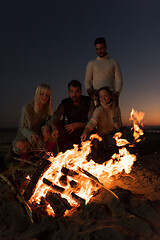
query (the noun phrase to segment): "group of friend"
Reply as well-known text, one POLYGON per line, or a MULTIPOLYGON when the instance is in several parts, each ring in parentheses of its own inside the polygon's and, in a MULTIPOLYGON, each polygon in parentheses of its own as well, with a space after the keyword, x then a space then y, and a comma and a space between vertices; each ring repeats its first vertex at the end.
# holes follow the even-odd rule
POLYGON ((96 47, 97 58, 87 63, 84 86, 89 96, 84 96, 82 93, 82 84, 77 80, 73 80, 68 83, 68 98, 63 99, 55 112, 53 111, 52 98, 52 92, 50 86, 47 84, 40 84, 36 89, 34 97, 32 101, 24 105, 23 107, 19 124, 19 128, 15 139, 12 144, 12 151, 18 155, 25 158, 28 148, 37 148, 38 145, 42 146, 49 151, 53 152, 56 144, 58 143, 59 151, 63 152, 73 147, 73 144, 79 144, 83 141, 87 140, 92 133, 96 133, 102 137, 104 145, 104 147, 113 146, 114 144, 113 137, 114 133, 122 127, 121 114, 119 104, 119 98, 122 87, 122 79, 120 67, 117 61, 108 56, 106 42, 104 38, 98 38, 94 41, 95 49, 96 47))

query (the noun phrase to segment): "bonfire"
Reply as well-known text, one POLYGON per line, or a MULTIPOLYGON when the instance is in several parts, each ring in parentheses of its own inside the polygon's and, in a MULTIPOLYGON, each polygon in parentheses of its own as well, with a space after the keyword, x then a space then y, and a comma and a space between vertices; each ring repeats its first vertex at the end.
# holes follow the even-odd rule
POLYGON ((140 140, 140 138, 143 134, 141 127, 142 126, 141 122, 144 116, 144 113, 139 113, 132 108, 130 118, 133 122, 133 132, 134 140, 131 144, 128 140, 121 138, 123 133, 119 132, 114 135, 119 152, 114 154, 102 164, 98 164, 92 160, 88 160, 87 157, 91 152, 92 140, 96 138, 101 141, 101 137, 96 134, 91 135, 90 139, 81 143, 81 147, 74 145, 73 149, 68 150, 64 153, 60 152, 55 158, 51 153, 46 153, 46 155, 39 166, 36 165, 36 169, 34 173, 25 177, 24 181, 28 186, 21 185, 20 194, 13 184, 2 173, 1 176, 11 187, 13 191, 17 193, 17 196, 20 202, 24 204, 31 221, 33 221, 32 212, 39 211, 44 214, 55 216, 66 216, 72 214, 80 206, 86 205, 99 191, 100 188, 104 188, 118 200, 118 196, 112 191, 112 182, 114 177, 123 172, 126 174, 130 173, 133 165, 136 160, 136 156, 127 150, 126 146, 134 147, 134 144, 140 140))

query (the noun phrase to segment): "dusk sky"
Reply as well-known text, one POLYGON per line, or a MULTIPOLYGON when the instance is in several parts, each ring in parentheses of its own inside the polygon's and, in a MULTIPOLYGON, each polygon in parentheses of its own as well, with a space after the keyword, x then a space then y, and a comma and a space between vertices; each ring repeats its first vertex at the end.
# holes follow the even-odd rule
POLYGON ((83 95, 87 94, 84 88, 84 81, 86 66, 89 61, 97 57, 94 46, 94 40, 98 37, 105 37, 107 43, 109 56, 119 61, 123 78, 123 88, 120 97, 120 104, 122 115, 123 124, 129 123, 129 118, 132 108, 145 113, 144 120, 144 125, 160 125, 160 0, 66 0, 37 0, 0 0, 0 29, 1 33, 0 42, 0 70, 1 88, 0 101, 1 105, 0 112, 0 128, 11 127, 18 127, 22 106, 33 99, 34 93, 38 84, 42 83, 46 83, 50 85, 53 93, 53 105, 55 110, 63 98, 67 97, 67 87, 69 80, 76 79, 82 83, 83 89, 83 95))

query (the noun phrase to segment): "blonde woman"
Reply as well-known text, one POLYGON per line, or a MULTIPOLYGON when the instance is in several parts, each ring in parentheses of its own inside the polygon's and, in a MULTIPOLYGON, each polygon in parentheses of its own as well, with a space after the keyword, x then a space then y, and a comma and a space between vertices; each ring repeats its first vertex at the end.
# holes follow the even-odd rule
POLYGON ((51 89, 49 85, 43 83, 37 86, 34 96, 34 98, 31 102, 26 104, 23 106, 19 124, 19 127, 16 138, 12 144, 12 147, 15 154, 21 155, 25 152, 27 148, 31 145, 36 148, 36 147, 40 143, 49 148, 48 151, 51 151, 51 149, 54 145, 54 141, 50 134, 50 130, 48 122, 53 113, 52 98, 52 94, 51 89))

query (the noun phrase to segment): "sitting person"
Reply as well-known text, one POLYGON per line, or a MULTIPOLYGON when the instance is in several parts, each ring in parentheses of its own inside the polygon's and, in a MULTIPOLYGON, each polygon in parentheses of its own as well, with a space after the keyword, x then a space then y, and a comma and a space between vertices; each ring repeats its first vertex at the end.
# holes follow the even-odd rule
MULTIPOLYGON (((95 109, 93 114, 90 120, 87 124, 81 136, 81 141, 85 141, 88 137, 92 130, 96 127, 97 129, 97 134, 102 137, 103 141, 103 145, 106 149, 110 147, 114 147, 115 145, 115 141, 113 137, 116 131, 117 131, 122 127, 121 120, 121 116, 119 116, 119 110, 115 104, 114 103, 112 94, 111 90, 107 87, 101 87, 99 91, 100 106, 95 109)), ((98 148, 97 143, 97 141, 94 142, 94 146, 96 149, 98 148)))
POLYGON ((50 87, 46 84, 40 84, 36 89, 35 93, 34 98, 31 102, 26 104, 23 106, 19 124, 19 128, 15 139, 12 144, 12 151, 23 158, 26 158, 26 153, 28 149, 32 147, 34 149, 35 149, 40 146, 42 146, 49 151, 52 151, 55 144, 55 142, 52 136, 51 137, 50 127, 48 122, 50 118, 53 113, 52 99, 52 95, 50 87))
POLYGON ((69 82, 68 87, 68 91, 69 97, 65 99, 63 99, 52 117, 50 121, 50 125, 52 129, 53 135, 54 137, 54 133, 59 134, 58 141, 59 149, 63 152, 73 147, 73 144, 77 144, 81 143, 81 139, 80 137, 88 121, 90 116, 92 115, 94 107, 90 97, 82 95, 82 90, 81 83, 77 80, 73 80, 69 82))

